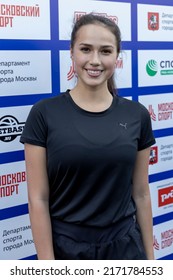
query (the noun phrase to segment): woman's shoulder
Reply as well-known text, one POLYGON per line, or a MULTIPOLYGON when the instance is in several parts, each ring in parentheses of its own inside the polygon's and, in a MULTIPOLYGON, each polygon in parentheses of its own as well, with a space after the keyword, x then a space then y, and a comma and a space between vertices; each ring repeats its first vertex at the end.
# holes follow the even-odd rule
POLYGON ((127 97, 117 96, 118 98, 118 104, 126 107, 126 109, 131 110, 136 110, 136 112, 145 112, 149 114, 149 113, 146 107, 141 103, 139 101, 133 100, 132 99, 127 97))
POLYGON ((51 110, 56 107, 57 109, 57 106, 61 106, 64 101, 63 101, 65 97, 66 93, 65 91, 64 93, 60 93, 54 96, 48 97, 41 99, 34 104, 33 105, 33 110, 40 110, 38 111, 46 110, 50 109, 51 110))

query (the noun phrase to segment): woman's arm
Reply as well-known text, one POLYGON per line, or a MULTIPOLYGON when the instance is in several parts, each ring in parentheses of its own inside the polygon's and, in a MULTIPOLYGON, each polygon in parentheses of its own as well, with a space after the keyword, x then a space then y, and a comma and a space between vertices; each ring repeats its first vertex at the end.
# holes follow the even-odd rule
POLYGON ((29 213, 31 224, 32 232, 37 254, 39 260, 53 260, 54 258, 53 248, 52 241, 52 234, 50 217, 49 210, 49 188, 47 172, 46 163, 46 149, 42 147, 28 144, 25 144, 25 156, 26 168, 28 191, 29 209, 29 213))
POLYGON ((152 260, 154 259, 153 244, 153 232, 152 213, 151 202, 149 186, 148 179, 148 170, 149 162, 150 148, 148 148, 138 152, 134 170, 133 179, 133 188, 132 192, 133 198, 136 204, 137 210, 137 221, 141 229, 142 236, 143 242, 147 257, 147 259, 152 260))

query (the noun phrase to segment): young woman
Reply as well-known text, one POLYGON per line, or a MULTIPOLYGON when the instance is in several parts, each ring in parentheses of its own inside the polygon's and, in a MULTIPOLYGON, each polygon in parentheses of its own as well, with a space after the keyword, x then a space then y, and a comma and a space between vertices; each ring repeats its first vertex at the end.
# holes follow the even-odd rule
POLYGON ((148 167, 150 147, 155 141, 152 133, 150 117, 146 108, 138 102, 130 101, 115 94, 115 89, 113 76, 120 47, 121 38, 118 26, 105 17, 89 14, 81 17, 75 24, 71 36, 71 56, 77 77, 77 83, 75 87, 58 96, 40 101, 33 106, 27 120, 21 140, 25 145, 25 154, 29 200, 29 211, 33 236, 36 248, 38 259, 121 259, 153 259, 153 244, 151 203, 148 182, 148 167))

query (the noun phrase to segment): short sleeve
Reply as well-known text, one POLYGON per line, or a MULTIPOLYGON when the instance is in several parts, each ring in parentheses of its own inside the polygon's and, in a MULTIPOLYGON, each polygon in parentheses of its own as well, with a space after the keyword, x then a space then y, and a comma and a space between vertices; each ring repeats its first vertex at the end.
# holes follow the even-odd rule
POLYGON ((138 144, 138 149, 139 151, 149 147, 156 143, 152 129, 151 119, 148 111, 144 105, 140 104, 141 108, 141 129, 140 138, 138 144))
POLYGON ((32 107, 30 112, 27 118, 22 135, 21 134, 20 141, 22 143, 27 143, 39 146, 46 147, 47 135, 47 126, 45 118, 46 118, 45 113, 44 107, 42 102, 38 102, 32 107))

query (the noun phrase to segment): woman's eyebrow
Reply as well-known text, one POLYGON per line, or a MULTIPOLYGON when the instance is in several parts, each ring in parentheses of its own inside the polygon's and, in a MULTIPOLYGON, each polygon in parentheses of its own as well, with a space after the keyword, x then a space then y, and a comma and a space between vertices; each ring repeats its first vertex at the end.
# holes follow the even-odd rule
MULTIPOLYGON (((94 45, 87 43, 80 43, 79 46, 86 46, 91 47, 94 45)), ((110 48, 114 48, 114 46, 110 45, 101 45, 100 47, 110 48)))

